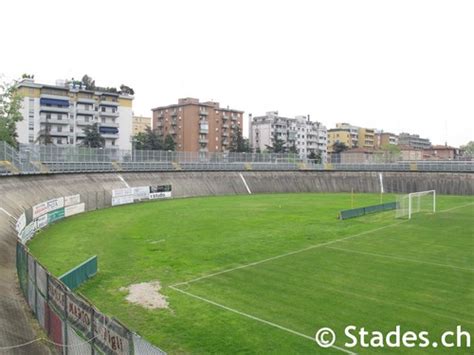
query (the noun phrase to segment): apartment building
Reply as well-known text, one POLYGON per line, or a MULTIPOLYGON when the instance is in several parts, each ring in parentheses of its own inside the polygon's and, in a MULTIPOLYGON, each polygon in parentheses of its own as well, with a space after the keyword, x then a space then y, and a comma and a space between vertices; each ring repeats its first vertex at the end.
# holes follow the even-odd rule
POLYGON ((404 133, 400 133, 399 136, 398 144, 400 145, 409 147, 415 149, 430 149, 432 145, 429 139, 425 138, 421 138, 419 135, 415 134, 404 133))
POLYGON ((230 145, 233 136, 238 126, 242 132, 243 111, 227 108, 221 108, 219 102, 201 102, 195 98, 182 98, 178 100, 178 104, 157 107, 152 110, 152 128, 156 130, 163 136, 171 135, 176 143, 176 148, 178 151, 201 152, 224 152, 229 151, 230 145))
POLYGON ((298 153, 302 158, 306 157, 312 152, 316 153, 320 152, 324 161, 326 160, 327 152, 327 128, 319 122, 311 121, 309 116, 297 116, 294 118, 290 118, 279 116, 277 111, 271 111, 262 116, 250 117, 249 133, 249 139, 253 150, 265 151, 268 146, 272 146, 272 140, 275 134, 284 141, 287 148, 295 146, 298 153))
POLYGON ((348 123, 337 123, 336 128, 328 130, 328 150, 331 154, 333 151, 333 146, 335 142, 344 143, 349 149, 356 148, 373 149, 376 143, 375 130, 370 128, 365 128, 352 125, 348 123))
POLYGON ((46 139, 51 143, 58 146, 69 145, 80 145, 85 136, 84 128, 94 123, 98 123, 100 133, 105 140, 105 146, 108 148, 131 149, 132 121, 132 108, 133 96, 110 92, 94 90, 86 90, 82 84, 75 82, 57 81, 56 85, 51 85, 35 83, 33 79, 24 79, 18 85, 18 93, 23 97, 21 109, 23 120, 17 123, 17 131, 19 143, 44 143, 46 139))
POLYGON ((152 121, 151 117, 137 116, 133 116, 132 121, 132 135, 134 136, 138 134, 138 133, 142 133, 145 132, 147 127, 151 127, 151 121, 152 121))
POLYGON ((389 145, 398 145, 398 135, 392 133, 386 132, 376 132, 375 137, 375 146, 378 147, 383 147, 389 145))

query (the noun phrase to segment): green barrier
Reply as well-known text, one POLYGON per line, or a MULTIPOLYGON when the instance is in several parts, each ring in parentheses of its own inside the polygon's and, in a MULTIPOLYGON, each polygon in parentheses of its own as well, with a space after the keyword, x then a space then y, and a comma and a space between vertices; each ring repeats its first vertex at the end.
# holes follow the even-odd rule
POLYGON ((339 218, 343 220, 346 219, 362 216, 367 214, 379 212, 396 209, 398 203, 394 202, 389 202, 382 204, 374 205, 363 207, 347 210, 340 211, 339 218))
POLYGON ((78 287, 84 282, 95 275, 97 272, 97 267, 98 263, 97 260, 97 256, 94 256, 62 275, 59 279, 67 286, 72 290, 78 287))
POLYGON ((65 217, 65 209, 63 208, 61 208, 47 213, 48 224, 50 224, 56 221, 65 217))

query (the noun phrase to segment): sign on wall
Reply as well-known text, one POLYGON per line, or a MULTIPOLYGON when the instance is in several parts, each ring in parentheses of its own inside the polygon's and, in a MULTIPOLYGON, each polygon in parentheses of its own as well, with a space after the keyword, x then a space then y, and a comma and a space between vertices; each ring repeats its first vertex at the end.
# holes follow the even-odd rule
POLYGON ((65 210, 65 217, 67 217, 84 212, 85 210, 85 203, 80 203, 74 205, 66 206, 64 210, 65 210))
POLYGON ((128 196, 114 197, 112 197, 112 206, 127 204, 135 202, 134 201, 134 199, 132 195, 128 196))
POLYGON ((24 212, 23 214, 21 214, 16 223, 16 230, 19 234, 25 228, 26 224, 26 216, 24 212))
POLYGON ((80 203, 80 194, 75 194, 77 195, 66 196, 64 199, 64 203, 65 207, 78 204, 80 203))
POLYGON ((65 210, 64 208, 60 208, 48 213, 48 224, 52 223, 56 221, 65 217, 65 210))

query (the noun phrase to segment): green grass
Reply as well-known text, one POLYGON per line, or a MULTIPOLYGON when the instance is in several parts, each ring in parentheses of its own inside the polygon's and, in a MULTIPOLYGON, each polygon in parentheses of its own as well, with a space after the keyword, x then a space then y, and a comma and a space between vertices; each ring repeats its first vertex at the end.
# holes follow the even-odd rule
MULTIPOLYGON (((400 324, 403 330, 429 331, 433 341, 445 330, 454 330, 457 324, 474 334, 474 241, 472 197, 438 196, 438 214, 417 214, 409 221, 395 220, 393 211, 342 221, 335 219, 339 210, 351 208, 351 196, 347 194, 277 194, 273 195, 231 196, 169 200, 118 207, 72 217, 41 231, 28 247, 55 276, 61 274, 95 254, 99 257, 99 273, 79 290, 104 312, 116 317, 149 340, 170 353, 342 353, 336 349, 320 349, 313 341, 190 296, 194 295, 311 337, 320 327, 327 326, 337 331, 339 347, 349 340, 342 335, 344 327, 351 324, 371 330, 390 331, 400 324), (170 304, 168 310, 148 310, 126 303, 122 286, 159 279, 170 304), (168 286, 291 252, 307 248, 307 250, 181 285, 176 286, 182 293, 168 286)), ((365 206, 379 202, 379 195, 356 194, 353 207, 365 206)), ((445 353, 446 349, 414 349, 392 349, 391 353, 445 353)), ((449 353, 467 353, 467 349, 453 349, 449 353)), ((394 200, 393 196, 384 196, 384 202, 394 200)), ((372 348, 369 353, 388 351, 372 348)), ((368 352, 355 347, 354 352, 368 352)))

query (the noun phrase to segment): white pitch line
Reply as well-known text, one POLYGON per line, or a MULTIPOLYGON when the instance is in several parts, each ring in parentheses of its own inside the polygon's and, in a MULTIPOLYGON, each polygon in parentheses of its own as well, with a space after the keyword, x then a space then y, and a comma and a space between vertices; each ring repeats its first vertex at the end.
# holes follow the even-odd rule
POLYGON ((177 283, 171 286, 177 286, 192 283, 204 279, 241 269, 261 264, 267 262, 282 258, 317 248, 323 247, 329 245, 342 241, 354 238, 374 232, 398 225, 407 222, 408 220, 403 221, 399 222, 388 225, 374 229, 366 231, 353 235, 330 241, 318 244, 312 245, 308 247, 290 252, 282 254, 261 260, 224 270, 209 274, 187 281, 177 283))
MULTIPOLYGON (((280 325, 252 315, 237 310, 218 303, 213 301, 191 293, 178 288, 174 286, 169 286, 171 289, 207 303, 211 304, 215 306, 237 314, 271 326, 290 333, 310 340, 316 343, 314 337, 309 336, 286 327, 280 325)), ((348 354, 357 354, 346 349, 339 347, 333 344, 331 347, 340 351, 344 352, 348 354)))
POLYGON ((16 221, 18 220, 11 214, 6 210, 4 208, 0 208, 0 212, 1 211, 3 212, 11 218, 12 218, 16 221))
POLYGON ((437 266, 447 268, 462 270, 467 271, 474 272, 474 269, 455 266, 446 264, 436 263, 407 258, 394 256, 383 254, 374 253, 370 252, 358 251, 352 249, 340 248, 332 246, 326 246, 325 248, 346 252, 358 254, 373 256, 384 258, 392 259, 416 263, 437 266))
POLYGON ((241 174, 243 173, 239 173, 239 175, 245 186, 247 190, 248 194, 252 194, 252 193, 243 175, 241 174))
POLYGON ((124 183, 127 188, 130 188, 129 184, 128 184, 124 178, 119 174, 116 174, 119 179, 124 183))

